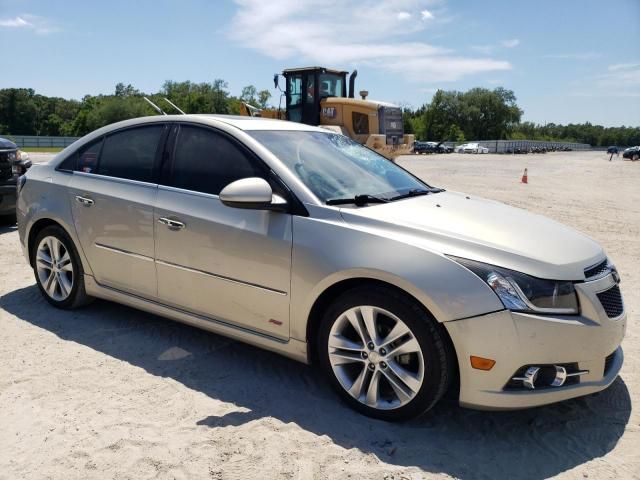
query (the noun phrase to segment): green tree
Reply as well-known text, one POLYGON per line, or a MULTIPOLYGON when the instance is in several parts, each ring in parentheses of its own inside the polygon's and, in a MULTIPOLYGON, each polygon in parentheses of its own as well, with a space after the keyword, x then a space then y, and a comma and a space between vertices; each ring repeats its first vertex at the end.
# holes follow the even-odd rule
POLYGON ((258 92, 257 103, 258 101, 258 106, 263 109, 267 108, 268 104, 268 102, 270 99, 272 95, 269 91, 265 89, 258 92))

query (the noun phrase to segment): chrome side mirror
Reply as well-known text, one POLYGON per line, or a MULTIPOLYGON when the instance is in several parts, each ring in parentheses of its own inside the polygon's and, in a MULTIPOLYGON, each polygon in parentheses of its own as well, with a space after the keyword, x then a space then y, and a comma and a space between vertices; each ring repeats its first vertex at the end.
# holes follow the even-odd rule
POLYGON ((264 210, 286 211, 288 207, 286 200, 279 196, 274 194, 268 182, 262 178, 254 177, 234 181, 223 188, 219 195, 221 202, 227 206, 237 208, 264 210))

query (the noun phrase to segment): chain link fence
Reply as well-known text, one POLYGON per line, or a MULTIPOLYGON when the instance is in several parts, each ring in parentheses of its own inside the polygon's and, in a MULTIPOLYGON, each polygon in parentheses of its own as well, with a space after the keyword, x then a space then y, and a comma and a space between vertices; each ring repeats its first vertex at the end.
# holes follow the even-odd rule
POLYGON ((81 137, 70 137, 48 136, 31 136, 11 135, 6 138, 8 138, 22 148, 37 147, 63 148, 69 146, 81 137))
POLYGON ((574 151, 578 151, 591 150, 591 145, 582 143, 560 142, 528 140, 492 140, 488 141, 477 141, 455 142, 444 142, 445 145, 452 147, 465 143, 476 143, 489 149, 489 153, 512 153, 518 149, 521 151, 530 151, 535 148, 541 149, 542 148, 559 150, 570 149, 574 151))

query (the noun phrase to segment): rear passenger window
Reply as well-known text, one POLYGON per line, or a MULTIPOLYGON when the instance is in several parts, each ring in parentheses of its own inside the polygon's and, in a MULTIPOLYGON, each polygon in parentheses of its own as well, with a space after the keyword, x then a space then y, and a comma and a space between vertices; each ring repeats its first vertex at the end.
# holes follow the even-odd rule
MULTIPOLYGON (((153 166, 164 125, 153 125, 125 130, 108 136, 105 140, 98 165, 97 174, 147 182, 153 181, 153 166)), ((92 161, 88 157, 86 161, 92 161)))
POLYGON ((236 180, 251 177, 265 178, 264 169, 238 146, 226 137, 211 130, 190 126, 181 126, 177 140, 174 156, 173 168, 169 178, 171 186, 184 189, 217 195, 227 185, 236 180))
POLYGON ((88 145, 83 147, 78 151, 63 161, 57 168, 58 170, 67 171, 82 171, 88 173, 94 172, 97 165, 97 160, 102 144, 103 138, 100 139, 88 145))
POLYGON ((96 169, 97 165, 98 158, 100 151, 102 145, 103 139, 99 139, 101 140, 85 148, 78 153, 77 161, 77 165, 76 169, 83 172, 88 173, 94 173, 96 169))

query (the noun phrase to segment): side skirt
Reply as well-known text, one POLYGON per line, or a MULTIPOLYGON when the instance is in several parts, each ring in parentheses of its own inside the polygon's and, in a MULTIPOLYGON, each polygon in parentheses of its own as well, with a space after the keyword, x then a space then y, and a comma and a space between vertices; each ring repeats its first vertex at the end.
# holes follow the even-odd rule
POLYGON ((241 327, 208 317, 193 314, 177 308, 169 306, 137 296, 126 293, 116 289, 99 285, 91 275, 84 275, 86 293, 92 296, 122 304, 193 326, 274 352, 303 363, 308 363, 307 348, 307 343, 291 338, 285 341, 241 327))

